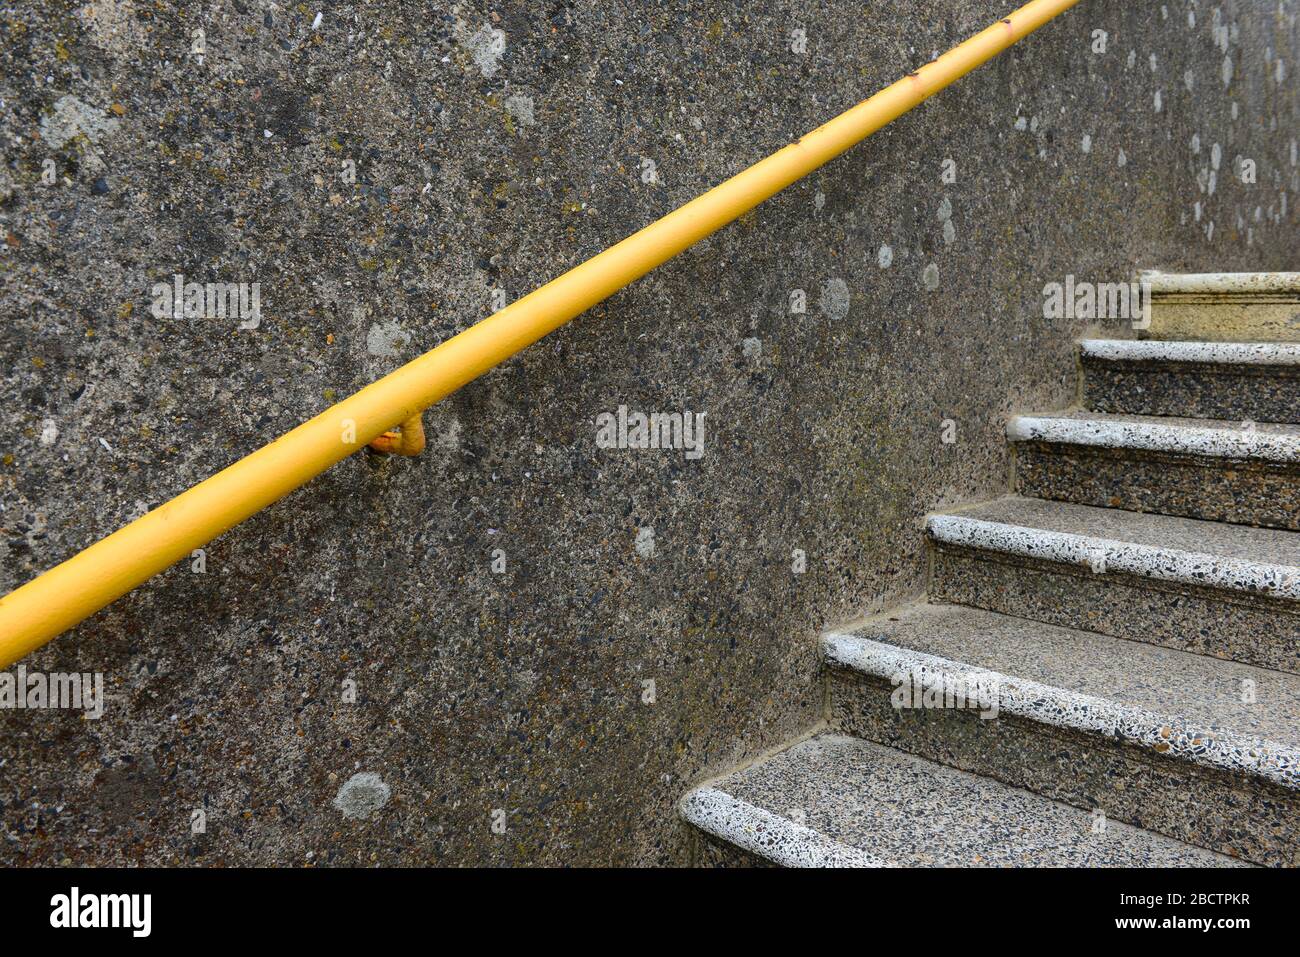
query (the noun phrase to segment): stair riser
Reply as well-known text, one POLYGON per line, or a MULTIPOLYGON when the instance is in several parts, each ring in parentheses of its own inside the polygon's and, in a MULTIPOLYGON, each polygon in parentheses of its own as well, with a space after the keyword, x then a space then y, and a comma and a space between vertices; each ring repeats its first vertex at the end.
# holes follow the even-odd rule
POLYGON ((1293 367, 1242 374, 1223 373, 1215 367, 1166 368, 1085 359, 1082 364, 1085 408, 1098 412, 1213 419, 1217 420, 1292 423, 1300 422, 1300 372, 1293 367))
POLYGON ((1293 673, 1300 673, 1300 603, 1111 573, 1096 574, 1078 566, 1016 558, 986 551, 932 544, 930 595, 937 601, 961 604, 1065 627, 1076 628, 1293 673))
POLYGON ((1293 298, 1250 301, 1218 301, 1176 302, 1158 296, 1153 298, 1150 327, 1139 334, 1141 338, 1167 340, 1243 342, 1300 342, 1300 303, 1293 298))
POLYGON ((1134 449, 1112 450, 1037 442, 1016 442, 1016 487, 1022 495, 1096 506, 1242 524, 1300 530, 1300 466, 1157 453, 1134 449))
POLYGON ((852 671, 830 668, 831 725, 836 731, 884 744, 953 767, 981 774, 1087 810, 1101 809, 1109 820, 1126 822, 1194 844, 1263 864, 1289 866, 1300 864, 1300 798, 1282 788, 1160 756, 1147 749, 1114 742, 1102 736, 1052 726, 1025 717, 1004 715, 988 721, 969 710, 896 710, 891 704, 892 683, 852 671))
POLYGON ((693 867, 717 869, 752 868, 774 868, 780 865, 732 844, 709 835, 689 825, 691 832, 691 863, 693 867))

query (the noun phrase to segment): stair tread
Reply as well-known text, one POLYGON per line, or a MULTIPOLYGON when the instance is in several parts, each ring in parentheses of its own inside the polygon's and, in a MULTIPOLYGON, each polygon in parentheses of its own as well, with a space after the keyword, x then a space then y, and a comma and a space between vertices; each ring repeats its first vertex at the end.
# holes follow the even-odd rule
MULTIPOLYGON (((853 662, 856 642, 879 642, 1056 689, 1057 704, 1076 709, 1094 707, 1098 717, 1113 719, 1120 735, 1157 742, 1161 728, 1186 728, 1192 736, 1200 732, 1269 754, 1271 762, 1290 771, 1290 781, 1300 788, 1300 682, 1299 676, 1092 632, 1070 629, 965 606, 922 603, 828 635, 825 644, 833 661, 853 662), (1243 680, 1253 681, 1254 703, 1243 702, 1243 680)), ((1054 710, 1046 710, 1045 719, 1053 722, 1054 710)))
POLYGON ((692 791, 682 800, 682 817, 706 832, 780 864, 795 866, 833 863, 864 866, 1245 866, 1240 861, 1113 821, 1094 834, 1090 813, 1041 796, 853 737, 825 734, 802 742, 709 786, 692 791))
MULTIPOLYGON (((967 523, 980 522, 1090 540, 1079 547, 1112 543, 1119 546, 1132 545, 1145 550, 1159 550, 1167 558, 1207 557, 1215 567, 1200 567, 1198 562, 1154 564, 1144 572, 1172 580, 1188 579, 1214 585, 1300 598, 1300 532, 1263 528, 1014 496, 1008 496, 968 508, 931 515, 926 525, 932 537, 942 541, 986 547, 1023 554, 1044 552, 1031 535, 1008 532, 990 536, 968 534, 967 523), (1221 567, 1225 560, 1250 567, 1221 567)), ((1142 555, 1128 564, 1141 565, 1142 555)))
POLYGON ((1300 463, 1300 425, 1281 423, 1247 423, 1221 420, 1080 411, 1039 415, 1017 415, 1008 420, 1007 434, 1010 441, 1032 441, 1106 448, 1159 452, 1215 458, 1254 459, 1277 463, 1300 463))

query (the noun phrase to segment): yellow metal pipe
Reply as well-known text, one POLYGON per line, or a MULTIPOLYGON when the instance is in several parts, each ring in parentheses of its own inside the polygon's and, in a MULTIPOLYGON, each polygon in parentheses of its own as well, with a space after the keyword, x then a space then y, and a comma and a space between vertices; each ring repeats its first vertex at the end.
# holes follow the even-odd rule
POLYGON ((989 28, 786 147, 454 337, 0 599, 0 667, 6 667, 377 438, 401 423, 413 421, 423 410, 816 169, 1079 2, 1075 0, 1033 0, 989 28))

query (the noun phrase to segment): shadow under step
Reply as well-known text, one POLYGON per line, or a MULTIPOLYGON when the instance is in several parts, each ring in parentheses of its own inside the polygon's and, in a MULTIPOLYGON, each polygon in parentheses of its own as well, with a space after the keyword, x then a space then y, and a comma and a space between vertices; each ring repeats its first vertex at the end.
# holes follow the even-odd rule
POLYGON ((1219 420, 1292 423, 1300 422, 1300 343, 1231 343, 1146 340, 1084 340, 1080 349, 1085 406, 1093 410, 1109 413, 1195 417, 1219 420))
POLYGON ((1097 632, 1292 673, 1300 672, 1300 533, 1241 526, 1009 496, 956 513, 930 515, 925 528, 932 547, 930 594, 936 601, 966 605, 1071 628, 1097 632))
POLYGON ((700 832, 695 863, 714 866, 774 865, 796 867, 832 866, 847 867, 933 866, 1205 867, 1240 866, 1242 862, 1113 821, 1098 829, 1094 815, 1033 793, 852 737, 830 734, 808 739, 710 786, 694 789, 681 800, 681 815, 700 832))
POLYGON ((1194 844, 1264 864, 1295 866, 1300 859, 1300 677, 960 606, 920 604, 822 640, 830 675, 832 728, 976 773, 1194 844))
POLYGON ((1016 454, 1016 489, 1020 494, 1083 504, 1243 524, 1300 530, 1300 426, 1075 412, 1055 415, 1013 417, 1006 430, 1016 454))

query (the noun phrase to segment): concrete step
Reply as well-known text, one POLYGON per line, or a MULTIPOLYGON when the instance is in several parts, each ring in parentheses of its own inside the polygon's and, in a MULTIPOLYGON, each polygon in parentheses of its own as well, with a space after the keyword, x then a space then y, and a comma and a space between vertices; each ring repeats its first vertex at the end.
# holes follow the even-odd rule
POLYGON ((832 728, 981 774, 1178 839, 1260 863, 1293 866, 1300 862, 1300 677, 961 606, 920 604, 823 637, 830 670, 832 728))
POLYGON ((1140 278, 1149 285, 1151 298, 1151 319, 1148 328, 1142 331, 1142 338, 1174 340, 1256 342, 1267 341, 1300 341, 1300 273, 1242 273, 1176 274, 1146 271, 1140 278))
POLYGON ((1043 416, 1017 416, 1008 421, 1007 434, 1015 449, 1016 490, 1025 495, 1092 505, 1244 524, 1300 529, 1300 426, 1276 424, 1244 425, 1230 422, 1078 412, 1043 416))
POLYGON ((926 527, 931 546, 930 594, 936 601, 967 605, 1062 626, 1101 633, 1293 673, 1300 672, 1300 533, 1022 498, 1012 496, 957 512, 929 516, 926 527))
POLYGON ((1097 817, 1064 803, 849 736, 821 734, 710 785, 690 792, 681 802, 682 817, 700 832, 696 864, 723 866, 762 864, 785 866, 946 866, 1195 867, 1242 866, 1239 861, 1114 821, 1096 829, 1097 817))
POLYGON ((1080 347, 1085 407, 1101 412, 1169 416, 1185 416, 1238 421, 1300 423, 1300 343, 1230 343, 1142 340, 1085 340, 1080 347))

